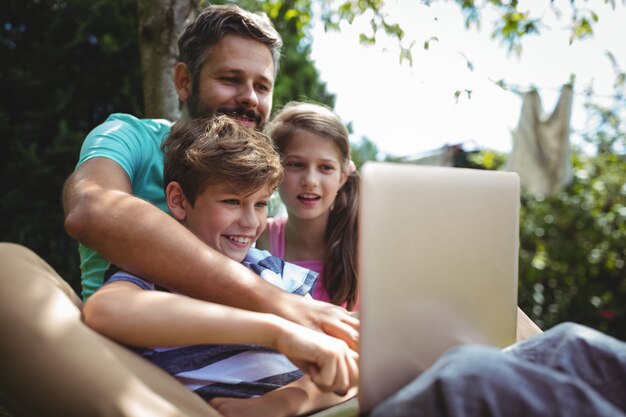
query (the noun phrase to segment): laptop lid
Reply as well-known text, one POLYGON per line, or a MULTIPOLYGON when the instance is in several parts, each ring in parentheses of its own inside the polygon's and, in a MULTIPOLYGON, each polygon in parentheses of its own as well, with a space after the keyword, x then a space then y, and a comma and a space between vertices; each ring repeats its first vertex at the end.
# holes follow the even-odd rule
POLYGON ((367 411, 405 385, 436 361, 443 352, 457 344, 478 343, 503 347, 514 342, 516 333, 519 219, 519 178, 516 173, 369 162, 361 170, 362 188, 359 225, 360 315, 361 321, 359 402, 361 411, 367 411))

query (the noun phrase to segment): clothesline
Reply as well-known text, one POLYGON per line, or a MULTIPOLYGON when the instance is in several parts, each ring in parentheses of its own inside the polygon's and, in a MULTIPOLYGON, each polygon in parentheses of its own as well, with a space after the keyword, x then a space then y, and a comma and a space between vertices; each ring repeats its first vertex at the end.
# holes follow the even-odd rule
MULTIPOLYGON (((547 86, 542 87, 534 85, 526 86, 521 86, 517 84, 507 84, 503 79, 495 80, 491 78, 487 78, 492 82, 504 90, 520 95, 530 91, 561 91, 564 86, 569 84, 567 83, 557 87, 547 86)), ((574 89, 573 94, 576 96, 584 96, 588 97, 612 99, 626 102, 626 96, 622 93, 615 93, 611 95, 595 93, 591 90, 575 91, 574 89)))

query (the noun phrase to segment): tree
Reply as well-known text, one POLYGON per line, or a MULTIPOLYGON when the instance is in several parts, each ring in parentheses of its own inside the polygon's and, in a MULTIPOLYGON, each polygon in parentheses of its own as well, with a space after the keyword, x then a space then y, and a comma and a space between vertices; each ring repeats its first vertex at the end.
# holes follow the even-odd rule
POLYGON ((179 117, 180 110, 179 101, 173 83, 174 67, 176 62, 178 49, 177 42, 180 35, 197 8, 197 0, 138 0, 139 31, 139 48, 141 59, 141 71, 143 83, 145 110, 145 117, 175 120, 179 117))
POLYGON ((360 169, 365 162, 370 161, 381 161, 381 153, 376 144, 366 137, 362 137, 358 143, 351 143, 351 158, 354 162, 357 168, 360 169))

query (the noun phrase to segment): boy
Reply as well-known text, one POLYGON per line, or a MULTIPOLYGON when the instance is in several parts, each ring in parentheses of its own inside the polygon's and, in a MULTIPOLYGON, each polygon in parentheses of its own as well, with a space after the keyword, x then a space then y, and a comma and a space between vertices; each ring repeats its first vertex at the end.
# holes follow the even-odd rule
MULTIPOLYGON (((272 315, 246 311, 210 303, 163 291, 155 291, 154 284, 121 270, 112 275, 105 286, 88 300, 83 309, 84 320, 90 327, 111 338, 127 345, 146 348, 143 355, 175 376, 218 409, 223 415, 290 416, 309 412, 341 402, 345 397, 319 391, 339 385, 346 391, 356 383, 358 354, 348 348, 346 343, 272 315), (311 376, 306 376, 284 356, 266 348, 278 350, 311 376), (247 342, 254 345, 234 345, 247 342)), ((292 293, 304 295, 313 287, 315 274, 251 247, 265 227, 267 201, 282 179, 281 162, 269 139, 261 133, 245 127, 225 116, 218 116, 212 119, 198 119, 176 125, 164 143, 165 155, 164 183, 166 187, 166 201, 172 216, 210 247, 247 266, 266 280, 292 293)))

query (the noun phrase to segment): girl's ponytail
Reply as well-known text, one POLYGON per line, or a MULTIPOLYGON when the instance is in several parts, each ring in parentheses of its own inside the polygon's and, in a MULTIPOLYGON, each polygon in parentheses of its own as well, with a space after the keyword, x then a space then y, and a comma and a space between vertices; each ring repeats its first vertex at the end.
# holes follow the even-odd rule
POLYGON ((331 303, 339 305, 346 301, 348 310, 352 310, 357 301, 358 291, 357 251, 358 233, 358 213, 360 180, 358 172, 354 171, 348 175, 346 182, 337 194, 333 205, 331 209, 325 233, 327 246, 324 262, 324 284, 329 295, 331 303))

